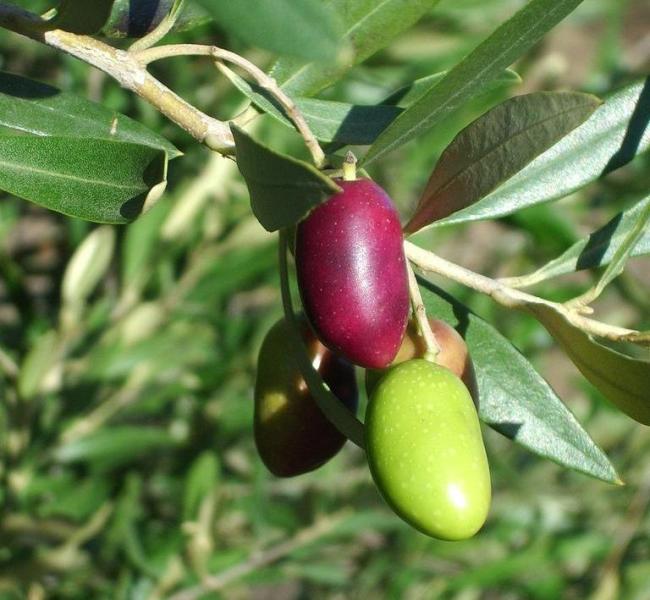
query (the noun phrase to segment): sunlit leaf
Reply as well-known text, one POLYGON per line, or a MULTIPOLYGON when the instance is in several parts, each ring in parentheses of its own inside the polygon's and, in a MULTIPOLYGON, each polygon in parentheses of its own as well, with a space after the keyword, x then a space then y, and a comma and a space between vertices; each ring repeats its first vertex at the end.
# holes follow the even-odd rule
POLYGON ((122 142, 72 137, 19 135, 0 137, 0 188, 10 193, 64 214, 102 223, 123 223, 132 220, 142 212, 147 202, 154 202, 163 191, 166 183, 166 155, 163 151, 147 146, 122 142))
POLYGON ((422 195, 415 213, 405 227, 406 233, 412 233, 438 220, 475 203, 584 121, 593 112, 600 102, 595 96, 570 92, 538 92, 512 98, 495 107, 461 131, 443 153, 433 171, 422 195))
POLYGON ((439 123, 465 102, 471 99, 490 81, 528 50, 545 34, 577 7, 582 0, 532 0, 498 28, 462 61, 452 69, 417 102, 395 120, 377 139, 363 160, 366 165, 390 152, 439 123))
POLYGON ((634 157, 650 148, 650 127, 648 123, 650 112, 650 79, 630 85, 607 97, 604 102, 587 121, 534 160, 504 184, 477 203, 437 223, 441 225, 501 217, 531 206, 561 198, 592 182, 631 161, 634 157))

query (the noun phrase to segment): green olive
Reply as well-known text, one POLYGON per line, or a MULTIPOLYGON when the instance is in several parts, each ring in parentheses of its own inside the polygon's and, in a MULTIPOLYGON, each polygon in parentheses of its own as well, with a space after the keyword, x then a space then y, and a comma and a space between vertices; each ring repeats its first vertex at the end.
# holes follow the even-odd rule
MULTIPOLYGON (((276 323, 265 337, 259 354, 255 391, 254 428, 255 442, 262 461, 273 474, 285 477, 294 476, 316 469, 338 453, 347 439, 329 421, 319 408, 300 372, 295 356, 297 349, 292 346, 288 323, 283 319, 276 323)), ((354 368, 350 363, 328 350, 315 336, 304 317, 300 319, 301 333, 313 366, 333 393, 353 412, 357 409, 357 389, 354 368)))
MULTIPOLYGON (((429 324, 439 346, 440 350, 436 357, 436 363, 450 370, 459 376, 470 392, 476 406, 479 405, 478 387, 473 363, 464 339, 453 327, 444 321, 429 317, 429 324)), ((388 369, 366 369, 365 384, 368 397, 372 395, 373 390, 377 383, 393 366, 415 358, 423 358, 426 352, 426 347, 424 339, 418 331, 417 324, 412 320, 409 324, 400 348, 395 358, 388 369)))
POLYGON ((489 469, 476 410, 469 392, 461 380, 448 369, 422 359, 413 359, 394 367, 379 382, 371 398, 366 415, 366 451, 373 478, 384 499, 400 517, 427 535, 446 540, 458 540, 471 537, 481 528, 487 516, 491 494, 489 469))

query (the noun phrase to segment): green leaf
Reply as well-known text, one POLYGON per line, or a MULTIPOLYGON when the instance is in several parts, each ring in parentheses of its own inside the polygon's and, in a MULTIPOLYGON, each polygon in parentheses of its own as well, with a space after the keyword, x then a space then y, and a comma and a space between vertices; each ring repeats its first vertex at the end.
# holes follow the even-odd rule
POLYGON ((336 56, 339 44, 339 25, 335 12, 318 0, 242 0, 232 1, 210 0, 200 0, 201 4, 223 29, 251 45, 261 47, 277 53, 318 61, 333 60, 336 56))
POLYGON ((253 213, 266 230, 273 231, 292 225, 306 216, 310 210, 340 190, 334 181, 307 163, 271 150, 253 139, 241 129, 233 125, 231 127, 235 139, 238 167, 248 186, 253 213))
MULTIPOLYGON (((348 103, 306 98, 295 98, 294 102, 318 140, 325 142, 336 142, 344 144, 369 144, 403 110, 395 106, 380 105, 372 106, 353 105, 348 103)), ((250 84, 228 68, 226 72, 231 82, 259 108, 289 127, 294 127, 291 121, 284 112, 262 88, 250 84)))
POLYGON ((445 320, 458 329, 467 342, 474 363, 479 389, 479 417, 489 426, 535 453, 567 467, 608 482, 617 483, 619 479, 613 467, 604 453, 593 441, 547 383, 519 351, 495 329, 454 299, 428 282, 420 280, 422 295, 428 314, 445 320))
POLYGON ((164 138, 136 121, 83 98, 39 82, 6 72, 0 72, 0 124, 10 129, 42 136, 65 136, 84 137, 136 143, 164 150, 172 159, 183 154, 164 138))
POLYGON ((354 66, 364 61, 379 50, 387 46, 398 35, 409 28, 436 5, 439 0, 365 0, 327 0, 323 3, 343 20, 343 42, 349 44, 350 50, 344 60, 325 64, 306 63, 292 58, 281 58, 273 68, 271 74, 291 96, 310 96, 338 80, 354 66))
POLYGON ((612 257, 611 261, 594 288, 593 293, 588 293, 595 298, 600 295, 607 285, 623 272, 625 265, 633 250, 648 230, 647 226, 650 219, 650 204, 647 204, 637 215, 636 220, 622 240, 612 257))
POLYGON ((194 460, 185 480, 183 504, 183 520, 189 520, 195 518, 201 502, 205 496, 212 492, 219 480, 220 468, 218 457, 213 451, 206 451, 194 460))
MULTIPOLYGON (((618 214, 605 225, 590 235, 575 243, 557 258, 551 261, 532 274, 519 278, 513 278, 519 287, 529 286, 547 279, 575 271, 603 266, 609 264, 640 220, 650 207, 650 195, 629 209, 618 214)), ((630 251, 631 256, 650 254, 650 228, 645 227, 630 251)))
POLYGON ((114 0, 93 0, 89 2, 88 0, 61 0, 55 17, 52 22, 53 27, 80 34, 93 34, 98 32, 104 25, 109 18, 114 0))
MULTIPOLYGON (((372 143, 381 132, 409 105, 426 91, 433 80, 443 78, 444 72, 420 79, 398 90, 382 103, 375 105, 355 105, 343 102, 306 98, 294 98, 295 103, 307 122, 316 138, 324 142, 335 142, 340 144, 363 145, 372 143)), ((243 93, 259 108, 289 127, 294 127, 291 121, 284 112, 263 89, 248 82, 229 69, 223 70, 235 86, 243 93)), ((508 70, 501 77, 494 81, 495 86, 507 85, 519 80, 518 74, 508 70)))
POLYGON ((539 39, 578 6, 582 0, 532 0, 502 25, 454 68, 424 96, 391 124, 375 142, 364 159, 366 165, 428 130, 445 119, 452 112, 475 95, 490 81, 533 46, 539 39))
POLYGON ((22 136, 0 137, 0 189, 64 214, 102 223, 125 223, 138 216, 147 202, 153 203, 165 189, 167 160, 164 152, 151 147, 128 143, 85 138, 22 136))
POLYGON ((64 462, 83 461, 99 461, 113 466, 134 460, 140 456, 149 452, 174 445, 174 440, 169 433, 159 428, 141 426, 124 425, 120 426, 105 427, 97 432, 75 441, 70 442, 57 449, 56 454, 57 460, 64 462))
POLYGON ((609 96, 587 121, 533 161, 521 171, 496 190, 477 203, 437 223, 444 225, 504 216, 525 208, 561 198, 596 180, 602 176, 626 164, 638 154, 650 149, 650 128, 647 123, 650 112, 650 78, 643 82, 637 82, 609 96))
POLYGON ((408 233, 412 233, 459 210, 472 205, 523 168, 535 158, 587 119, 601 102, 595 96, 570 92, 539 92, 512 98, 493 108, 460 132, 442 154, 432 173, 413 216, 404 229, 408 233))
POLYGON ((595 341, 588 335, 567 321, 565 317, 556 311, 553 307, 541 303, 527 305, 525 309, 538 319, 561 346, 580 371, 606 398, 634 420, 646 425, 650 425, 650 362, 632 358, 604 346, 595 341))

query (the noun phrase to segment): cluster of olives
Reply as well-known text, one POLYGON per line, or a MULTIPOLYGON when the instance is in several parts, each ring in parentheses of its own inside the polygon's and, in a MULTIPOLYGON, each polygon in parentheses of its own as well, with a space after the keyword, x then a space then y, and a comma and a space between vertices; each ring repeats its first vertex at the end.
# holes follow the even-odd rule
MULTIPOLYGON (((365 367, 368 402, 365 418, 365 447, 371 474, 386 503, 403 519, 422 532, 441 539, 454 540, 470 537, 480 529, 486 518, 490 501, 490 477, 475 404, 479 400, 473 368, 464 340, 452 327, 440 320, 429 320, 440 349, 435 362, 424 359, 426 348, 415 324, 409 321, 410 301, 402 232, 397 212, 386 192, 369 179, 336 181, 343 190, 312 211, 296 228, 295 259, 300 294, 306 315, 299 318, 301 333, 313 365, 331 391, 353 414, 357 408, 357 388, 354 365, 365 367)), ((289 323, 282 319, 268 332, 260 351, 255 392, 255 439, 260 456, 271 472, 279 476, 292 476, 311 471, 335 456, 346 440, 321 411, 301 375, 288 332, 289 323)))

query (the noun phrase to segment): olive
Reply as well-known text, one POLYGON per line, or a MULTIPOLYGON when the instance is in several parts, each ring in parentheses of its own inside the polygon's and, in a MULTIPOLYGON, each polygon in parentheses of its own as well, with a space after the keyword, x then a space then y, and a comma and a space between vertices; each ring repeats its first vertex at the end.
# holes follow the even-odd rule
POLYGON ((489 469, 476 410, 468 390, 460 379, 448 369, 423 359, 413 359, 394 367, 379 382, 370 400, 366 415, 366 452, 372 476, 382 496, 401 518, 427 535, 446 540, 459 540, 473 536, 485 522, 489 508, 491 494, 489 469))
POLYGON ((110 18, 104 28, 104 33, 110 37, 117 37, 138 38, 142 37, 157 27, 172 8, 174 0, 129 0, 125 2, 115 3, 110 18))
MULTIPOLYGON (((473 363, 464 339, 452 326, 440 319, 428 318, 429 323, 440 349, 436 357, 436 363, 449 369, 460 378, 468 389, 477 408, 479 399, 478 388, 473 363)), ((394 366, 414 358, 423 358, 426 352, 426 347, 423 336, 419 333, 415 321, 410 321, 405 336, 396 357, 390 365, 394 366)), ((379 379, 386 374, 388 370, 381 370, 367 369, 365 380, 367 395, 370 396, 379 379)))
POLYGON ((399 216, 390 198, 380 186, 368 179, 336 181, 343 190, 314 209, 296 228, 295 255, 298 282, 304 309, 318 336, 325 345, 354 363, 367 368, 383 368, 393 360, 400 346, 407 325, 409 309, 408 281, 399 216))
MULTIPOLYGON (((347 440, 329 421, 319 408, 300 372, 294 353, 301 350, 292 347, 288 321, 282 319, 275 324, 266 335, 259 353, 255 386, 254 435, 259 455, 266 466, 274 475, 286 477, 294 476, 316 469, 337 454, 347 440)), ((318 372, 333 394, 352 411, 356 412, 358 396, 354 368, 349 362, 328 350, 316 337, 304 317, 299 320, 301 333, 313 366, 318 372)))

